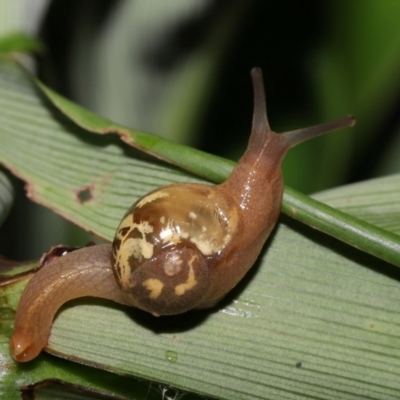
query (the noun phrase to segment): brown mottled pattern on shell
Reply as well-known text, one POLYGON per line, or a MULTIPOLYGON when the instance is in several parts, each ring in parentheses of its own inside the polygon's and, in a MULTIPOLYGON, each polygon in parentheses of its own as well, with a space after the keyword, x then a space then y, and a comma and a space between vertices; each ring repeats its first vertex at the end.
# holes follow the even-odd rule
POLYGON ((157 191, 152 192, 134 204, 121 221, 114 240, 113 263, 116 273, 121 280, 121 285, 124 290, 130 291, 130 297, 135 303, 140 302, 140 308, 149 309, 149 305, 144 306, 144 299, 156 295, 162 286, 161 295, 149 300, 152 304, 151 308, 155 309, 158 303, 158 314, 183 312, 196 305, 194 295, 199 302, 208 285, 207 264, 213 265, 211 259, 219 256, 228 245, 238 227, 238 219, 236 207, 228 199, 219 197, 215 190, 215 186, 190 184, 168 185, 160 189, 161 194, 157 196, 157 191), (182 285, 189 277, 189 265, 185 265, 180 274, 168 276, 164 268, 170 254, 179 254, 183 263, 188 263, 192 256, 196 255, 195 267, 196 279, 200 283, 192 287, 180 298, 174 292, 176 285, 182 285), (204 272, 199 269, 201 264, 204 272), (153 292, 147 288, 154 288, 153 292), (206 264, 201 259, 207 260, 206 264), (201 281, 207 282, 207 286, 201 281))
POLYGON ((209 276, 208 272, 207 259, 198 251, 196 247, 186 242, 176 245, 173 251, 164 251, 146 261, 132 273, 129 282, 124 288, 126 294, 132 301, 138 307, 155 315, 170 315, 182 313, 196 307, 199 302, 203 299, 209 286, 209 276), (178 266, 173 274, 169 271, 168 266, 171 262, 178 266))

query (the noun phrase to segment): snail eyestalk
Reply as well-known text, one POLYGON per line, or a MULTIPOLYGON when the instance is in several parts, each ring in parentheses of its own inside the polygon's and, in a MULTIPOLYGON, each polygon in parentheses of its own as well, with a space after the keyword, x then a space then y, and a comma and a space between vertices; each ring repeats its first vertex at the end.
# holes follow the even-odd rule
POLYGON ((282 134, 286 139, 290 147, 294 147, 294 146, 303 142, 307 140, 324 134, 335 130, 340 129, 347 127, 351 127, 355 125, 356 121, 354 117, 350 115, 336 120, 314 126, 286 132, 282 134))

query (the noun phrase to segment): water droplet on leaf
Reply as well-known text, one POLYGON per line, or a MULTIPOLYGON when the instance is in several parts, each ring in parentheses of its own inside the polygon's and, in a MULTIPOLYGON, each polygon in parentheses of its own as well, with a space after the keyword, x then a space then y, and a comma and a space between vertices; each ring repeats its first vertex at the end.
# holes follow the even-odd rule
POLYGON ((168 350, 168 351, 165 352, 165 359, 168 361, 172 362, 176 362, 178 357, 178 354, 176 352, 168 350))

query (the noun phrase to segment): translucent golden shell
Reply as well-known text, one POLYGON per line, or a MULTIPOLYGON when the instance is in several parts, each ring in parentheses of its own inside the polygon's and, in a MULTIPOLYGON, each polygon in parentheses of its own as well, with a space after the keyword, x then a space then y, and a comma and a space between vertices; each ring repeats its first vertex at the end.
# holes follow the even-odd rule
POLYGON ((178 297, 186 308, 195 301, 194 294, 202 296, 207 288, 208 276, 207 268, 229 243, 237 227, 237 213, 235 208, 219 195, 216 199, 215 187, 206 185, 181 184, 167 186, 152 192, 137 201, 124 216, 117 230, 113 244, 113 265, 122 287, 137 306, 148 310, 150 305, 143 305, 144 300, 160 307, 159 302, 168 303, 175 310, 178 304, 171 305, 174 301, 173 297, 178 297))

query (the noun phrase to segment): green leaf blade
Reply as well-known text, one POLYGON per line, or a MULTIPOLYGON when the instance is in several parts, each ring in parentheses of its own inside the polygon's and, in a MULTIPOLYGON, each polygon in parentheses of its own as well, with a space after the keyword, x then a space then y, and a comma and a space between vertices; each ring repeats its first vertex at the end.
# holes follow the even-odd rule
POLYGON ((49 350, 67 354, 79 354, 78 359, 98 366, 106 365, 117 373, 128 373, 169 383, 180 388, 195 391, 206 395, 224 398, 264 398, 267 393, 270 397, 293 398, 300 395, 321 398, 376 398, 395 396, 400 389, 400 385, 395 378, 400 366, 400 347, 398 301, 398 282, 367 268, 360 268, 363 262, 352 262, 341 254, 346 246, 340 246, 335 252, 327 253, 323 242, 316 246, 317 232, 294 232, 285 225, 281 225, 254 275, 231 296, 225 304, 210 312, 188 314, 171 318, 167 317, 156 320, 137 311, 105 309, 100 307, 82 305, 66 309, 55 322, 49 344, 49 350), (168 361, 167 352, 176 353, 176 362, 168 361), (78 345, 72 340, 79 333, 78 345), (117 336, 120 342, 112 341, 113 334, 117 336), (98 334, 93 339, 93 326, 98 334), (100 313, 103 321, 98 322, 100 313))
MULTIPOLYGON (((276 398, 289 399, 313 397, 321 399, 396 398, 400 392, 397 376, 400 369, 400 318, 399 277, 397 268, 282 216, 275 232, 258 263, 226 300, 213 310, 159 319, 107 303, 83 299, 70 305, 59 314, 52 329, 48 350, 71 359, 122 375, 134 375, 212 397, 233 399, 276 398)), ((197 180, 169 166, 157 163, 125 145, 116 137, 94 135, 81 128, 55 108, 41 93, 29 77, 13 64, 2 63, 0 68, 1 138, 0 154, 2 161, 17 174, 30 183, 30 196, 106 239, 112 239, 113 230, 127 207, 138 197, 150 190, 165 183, 197 180)), ((40 380, 42 361, 38 360, 26 380, 40 380)), ((15 368, 5 345, 1 353, 7 363, 15 368)))
POLYGON ((400 265, 400 236, 370 224, 365 221, 318 202, 287 187, 284 194, 285 200, 281 208, 286 214, 315 228, 331 235, 357 248, 399 267, 400 265))
POLYGON ((400 204, 398 200, 400 197, 400 174, 394 175, 354 184, 343 187, 338 191, 334 189, 315 194, 313 197, 328 204, 333 207, 341 209, 341 210, 389 231, 396 234, 400 234, 400 204))
POLYGON ((53 209, 78 225, 108 240, 112 238, 118 221, 131 204, 145 193, 167 182, 200 181, 189 177, 174 168, 164 165, 160 165, 123 145, 117 138, 112 136, 96 137, 67 120, 53 109, 22 72, 7 62, 3 64, 3 83, 0 89, 0 105, 3 111, 0 116, 2 126, 0 156, 3 162, 17 175, 29 183, 28 194, 32 199, 53 209), (88 191, 89 201, 81 201, 80 196, 84 191, 88 191))
POLYGON ((0 169, 0 226, 6 218, 12 206, 14 199, 14 190, 11 182, 8 176, 0 169))
POLYGON ((35 53, 43 52, 44 48, 43 44, 37 39, 22 32, 14 32, 7 35, 0 37, 0 53, 16 53, 14 52, 22 53, 36 52, 35 53))

